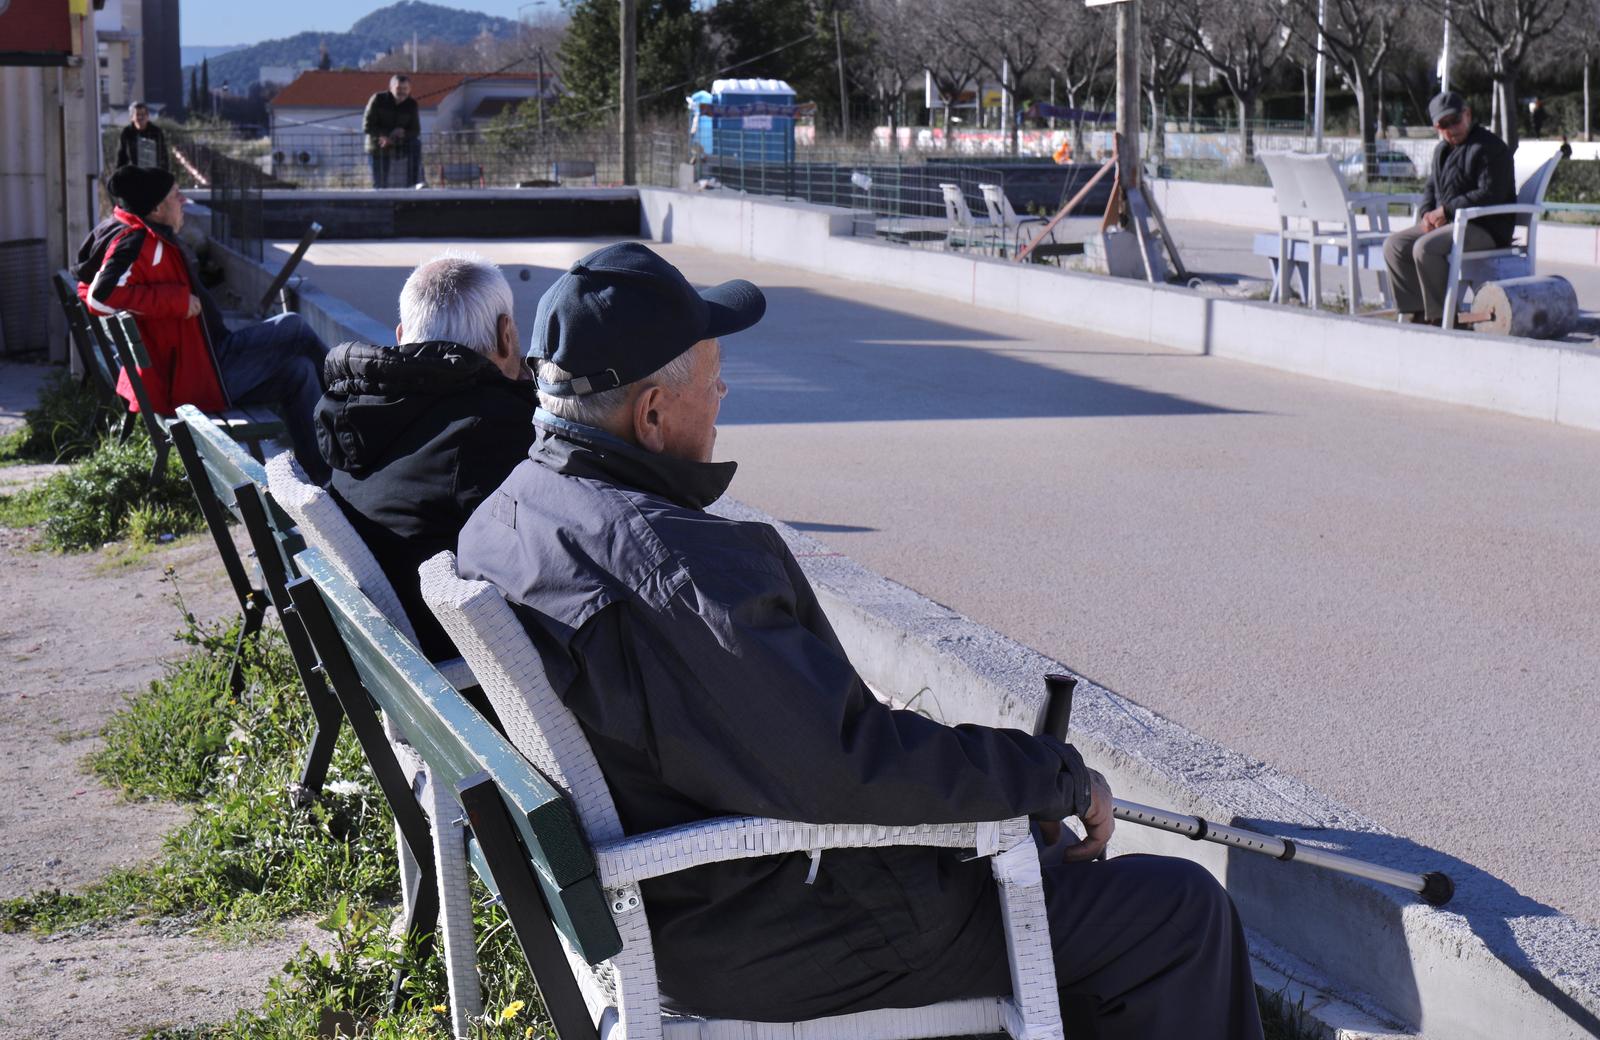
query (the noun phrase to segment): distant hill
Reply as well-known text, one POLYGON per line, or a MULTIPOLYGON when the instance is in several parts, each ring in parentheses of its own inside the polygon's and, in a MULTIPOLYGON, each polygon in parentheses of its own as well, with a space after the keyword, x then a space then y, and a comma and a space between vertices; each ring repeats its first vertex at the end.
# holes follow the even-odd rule
POLYGON ((347 32, 302 32, 286 38, 265 41, 209 59, 209 82, 215 87, 227 82, 236 93, 257 82, 262 66, 292 66, 318 63, 321 45, 326 44, 334 67, 356 67, 380 53, 391 51, 412 40, 413 32, 419 40, 461 44, 469 43, 486 30, 494 36, 513 36, 518 30, 518 23, 510 19, 445 7, 419 0, 400 0, 360 18, 347 32))
POLYGON ((242 49, 248 45, 242 44, 234 45, 185 45, 180 47, 181 63, 185 67, 198 64, 203 58, 211 58, 242 49))

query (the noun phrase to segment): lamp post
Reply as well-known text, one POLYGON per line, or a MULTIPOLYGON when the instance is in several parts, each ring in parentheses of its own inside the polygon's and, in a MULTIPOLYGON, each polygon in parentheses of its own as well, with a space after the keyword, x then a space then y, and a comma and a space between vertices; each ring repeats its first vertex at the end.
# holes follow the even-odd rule
POLYGON ((1325 0, 1319 0, 1317 20, 1317 50, 1315 66, 1314 107, 1314 151, 1321 152, 1324 146, 1325 108, 1326 46, 1324 35, 1325 17, 1325 0))

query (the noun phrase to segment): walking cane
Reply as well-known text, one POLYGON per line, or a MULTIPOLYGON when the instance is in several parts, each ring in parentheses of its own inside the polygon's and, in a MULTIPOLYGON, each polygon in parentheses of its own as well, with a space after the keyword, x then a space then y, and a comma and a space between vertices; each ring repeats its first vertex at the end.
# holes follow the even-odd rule
MULTIPOLYGON (((1444 873, 1435 871, 1419 875, 1371 863, 1245 829, 1213 823, 1201 817, 1187 815, 1120 799, 1114 799, 1114 818, 1182 835, 1194 840, 1204 840, 1270 856, 1281 861, 1294 861, 1390 885, 1413 892, 1430 905, 1441 906, 1449 902, 1454 893, 1454 882, 1444 873)), ((1073 695, 1077 680, 1069 676, 1052 674, 1045 676, 1048 694, 1043 733, 1065 741, 1069 727, 1073 695)))

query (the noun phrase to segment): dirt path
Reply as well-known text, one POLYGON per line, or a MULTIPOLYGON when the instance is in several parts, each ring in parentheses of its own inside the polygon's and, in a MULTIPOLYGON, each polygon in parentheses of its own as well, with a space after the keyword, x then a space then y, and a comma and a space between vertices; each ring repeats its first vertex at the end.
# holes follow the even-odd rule
MULTIPOLYGON (((100 743, 96 733, 128 692, 140 689, 185 649, 173 636, 182 624, 163 570, 172 566, 189 609, 202 619, 222 619, 238 609, 208 535, 192 536, 131 562, 113 549, 69 557, 38 552, 28 532, 0 529, 0 746, 0 899, 47 889, 79 890, 113 869, 147 860, 158 852, 162 836, 187 815, 173 804, 126 801, 93 778, 81 763, 100 743)), ((316 931, 306 922, 292 922, 276 941, 248 946, 212 943, 165 928, 127 923, 39 940, 26 935, 0 935, 0 978, 15 980, 0 1005, 0 1038, 98 1038, 138 1036, 158 1026, 217 1021, 259 1001, 268 978, 316 931)), ((49 467, 0 468, 0 494, 47 474, 49 467)))

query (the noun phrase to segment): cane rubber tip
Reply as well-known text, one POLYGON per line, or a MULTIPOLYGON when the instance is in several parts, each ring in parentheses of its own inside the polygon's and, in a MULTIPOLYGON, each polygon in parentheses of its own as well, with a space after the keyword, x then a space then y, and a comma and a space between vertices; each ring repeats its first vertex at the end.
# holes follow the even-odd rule
POLYGON ((1443 906, 1452 899, 1455 889, 1454 883, 1449 876, 1441 872, 1429 872, 1423 875, 1424 885, 1419 894, 1424 901, 1433 906, 1443 906))

